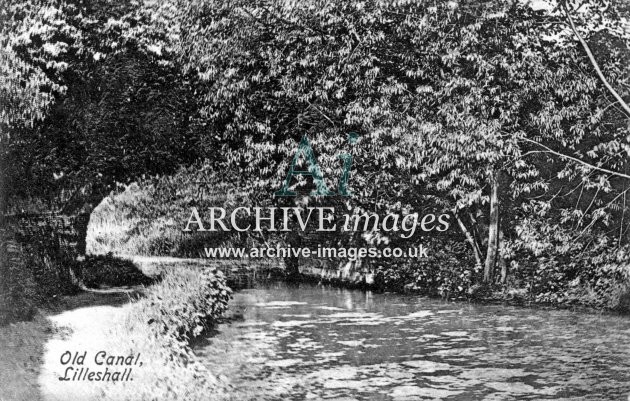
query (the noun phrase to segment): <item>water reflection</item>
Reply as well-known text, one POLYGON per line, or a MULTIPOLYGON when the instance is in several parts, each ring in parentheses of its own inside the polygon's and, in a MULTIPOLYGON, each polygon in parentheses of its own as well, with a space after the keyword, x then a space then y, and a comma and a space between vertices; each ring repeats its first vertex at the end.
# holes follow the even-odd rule
POLYGON ((415 400, 422 399, 443 400, 600 400, 627 399, 630 389, 630 319, 615 316, 587 314, 577 312, 461 304, 395 294, 374 294, 351 290, 303 285, 299 287, 276 283, 238 292, 231 304, 232 313, 243 318, 218 326, 218 333, 197 349, 197 353, 213 372, 217 372, 234 387, 238 399, 254 399, 415 400))

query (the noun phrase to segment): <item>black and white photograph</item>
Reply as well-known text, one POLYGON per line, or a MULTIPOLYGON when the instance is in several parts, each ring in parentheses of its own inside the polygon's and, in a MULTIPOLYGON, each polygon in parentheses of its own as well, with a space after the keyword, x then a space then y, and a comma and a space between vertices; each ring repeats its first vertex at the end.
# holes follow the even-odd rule
POLYGON ((630 400, 630 0, 0 0, 0 401, 421 401, 630 400))

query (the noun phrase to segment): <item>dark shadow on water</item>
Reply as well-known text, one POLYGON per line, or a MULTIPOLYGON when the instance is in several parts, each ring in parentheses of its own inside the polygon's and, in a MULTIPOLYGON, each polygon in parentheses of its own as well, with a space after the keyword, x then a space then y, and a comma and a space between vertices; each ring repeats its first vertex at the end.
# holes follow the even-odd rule
POLYGON ((259 285, 264 285, 271 282, 283 281, 288 282, 283 271, 275 269, 268 269, 270 270, 251 271, 230 275, 227 276, 226 281, 227 285, 234 291, 245 289, 255 288, 259 285))
POLYGON ((219 334, 221 325, 227 325, 245 321, 244 315, 245 313, 245 309, 237 305, 237 306, 232 307, 221 317, 217 319, 200 335, 190 340, 189 345, 194 349, 210 345, 213 338, 219 334))

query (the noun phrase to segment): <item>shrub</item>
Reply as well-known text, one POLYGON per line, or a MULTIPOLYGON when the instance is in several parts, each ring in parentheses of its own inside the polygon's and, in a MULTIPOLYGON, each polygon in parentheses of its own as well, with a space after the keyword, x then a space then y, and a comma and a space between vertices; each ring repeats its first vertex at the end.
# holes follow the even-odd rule
POLYGON ((530 289, 536 301, 555 304, 576 304, 591 307, 610 309, 622 309, 630 286, 630 273, 629 246, 618 248, 607 243, 603 243, 588 252, 566 255, 543 256, 535 259, 533 264, 530 268, 531 272, 530 289))
POLYGON ((89 255, 81 262, 76 262, 74 268, 78 276, 85 286, 93 288, 103 285, 108 286, 141 285, 148 285, 154 280, 144 275, 136 266, 133 262, 115 257, 111 254, 106 255, 89 255))
POLYGON ((429 250, 428 257, 416 260, 406 259, 391 259, 378 261, 376 272, 376 279, 377 285, 386 289, 395 289, 400 290, 404 288, 429 295, 436 295, 447 297, 467 296, 475 277, 474 262, 467 251, 465 243, 444 239, 439 240, 427 239, 423 243, 429 250))
POLYGON ((73 258, 60 245, 60 237, 55 228, 41 221, 23 221, 16 222, 3 222, 4 226, 0 231, 0 323, 4 324, 13 321, 30 319, 34 313, 37 306, 53 303, 59 295, 76 293, 78 289, 72 268, 74 264, 73 258))
POLYGON ((110 340, 116 347, 142 354, 144 365, 132 382, 122 382, 120 386, 104 385, 102 400, 177 400, 198 401, 207 400, 210 394, 213 400, 230 399, 231 390, 210 372, 197 359, 190 347, 189 341, 211 326, 227 307, 231 293, 221 272, 208 268, 177 267, 166 270, 162 281, 148 288, 146 296, 134 303, 127 314, 126 323, 110 340))
POLYGON ((196 269, 184 268, 171 270, 158 285, 152 287, 146 297, 141 304, 143 308, 139 315, 144 316, 145 322, 157 330, 158 334, 186 340, 197 336, 214 323, 215 319, 225 311, 232 291, 227 286, 223 275, 220 271, 202 266, 196 269))

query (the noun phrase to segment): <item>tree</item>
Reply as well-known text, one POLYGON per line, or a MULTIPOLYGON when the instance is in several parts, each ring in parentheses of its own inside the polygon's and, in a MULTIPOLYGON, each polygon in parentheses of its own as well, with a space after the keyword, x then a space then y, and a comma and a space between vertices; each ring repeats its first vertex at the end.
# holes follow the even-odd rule
POLYGON ((4 125, 9 129, 3 137, 3 210, 10 209, 7 198, 20 210, 24 199, 46 199, 49 211, 73 214, 82 210, 87 213, 119 182, 127 182, 144 174, 168 173, 183 163, 191 163, 199 154, 197 146, 202 127, 198 124, 192 77, 184 75, 170 54, 159 46, 165 33, 149 27, 151 23, 134 2, 50 2, 11 3, 5 18, 2 41, 8 51, 2 67, 11 73, 0 89, 13 96, 3 106, 4 125))
MULTIPOLYGON (((550 154, 541 154, 541 146, 560 144, 579 156, 585 153, 601 166, 616 171, 623 163, 623 130, 609 129, 611 115, 600 105, 605 92, 596 77, 586 72, 588 61, 575 41, 558 43, 544 28, 561 22, 557 16, 517 4, 507 6, 496 3, 470 4, 437 3, 437 7, 413 3, 352 2, 343 4, 323 1, 294 4, 267 2, 204 2, 182 5, 175 19, 182 31, 181 42, 175 46, 191 70, 195 68, 205 85, 203 111, 225 156, 223 165, 237 168, 243 177, 257 177, 250 187, 266 196, 279 185, 298 138, 307 132, 326 171, 339 172, 339 163, 333 156, 344 147, 345 133, 356 130, 364 135, 353 151, 356 169, 352 181, 357 206, 403 210, 409 206, 397 204, 400 199, 416 200, 416 205, 428 201, 455 212, 479 262, 485 247, 485 277, 488 282, 504 247, 499 238, 518 238, 516 230, 532 202, 542 197, 548 205, 556 199, 541 193, 577 180, 606 187, 608 181, 564 158, 547 174, 550 154), (473 215, 489 205, 491 210, 485 244, 479 232, 483 225, 473 215), (511 213, 500 213, 499 204, 510 205, 511 213)), ((603 213, 611 217, 615 212, 610 209, 603 213)))
MULTIPOLYGON (((568 24, 562 6, 540 11, 520 3, 440 1, 436 3, 314 0, 304 2, 171 0, 166 2, 73 4, 60 3, 16 5, 7 29, 12 57, 20 62, 16 78, 2 89, 17 95, 13 108, 19 110, 20 100, 40 96, 36 110, 52 113, 41 122, 13 127, 4 166, 16 166, 7 179, 28 181, 64 198, 67 209, 79 209, 91 192, 99 196, 115 182, 129 180, 139 174, 171 171, 175 165, 203 157, 211 158, 215 169, 227 172, 259 202, 270 202, 281 185, 299 140, 306 134, 316 152, 329 188, 335 188, 344 167, 338 153, 353 154, 351 209, 405 213, 411 210, 436 209, 452 213, 480 269, 484 263, 483 281, 492 282, 498 264, 505 281, 509 259, 549 256, 558 260, 599 244, 627 243, 626 215, 628 136, 627 117, 611 99, 611 87, 623 100, 627 86, 623 46, 609 46, 601 54, 589 55, 583 43, 602 39, 596 35, 586 36, 584 26, 592 14, 605 26, 617 12, 568 7, 575 25, 568 24), (35 90, 15 91, 18 81, 32 76, 49 83, 35 90), (19 164, 16 157, 35 147, 42 150, 19 164), (361 134, 357 144, 346 140, 349 131, 361 134), (44 31, 29 29, 43 20, 44 31), (31 16, 26 26, 20 13, 31 16), (595 57, 600 72, 593 74, 595 57)), ((25 108, 24 115, 39 116, 25 108)))

